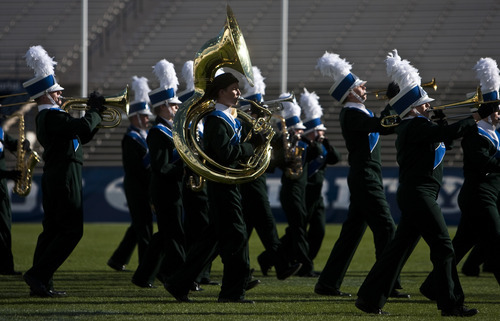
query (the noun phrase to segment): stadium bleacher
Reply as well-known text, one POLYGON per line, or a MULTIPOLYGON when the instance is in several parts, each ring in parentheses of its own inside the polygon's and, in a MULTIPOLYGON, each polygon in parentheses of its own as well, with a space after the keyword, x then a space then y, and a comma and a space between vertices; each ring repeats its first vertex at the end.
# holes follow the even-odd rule
MULTIPOLYGON (((363 0, 289 0, 288 90, 299 96, 304 87, 317 92, 324 110, 324 120, 328 130, 327 135, 344 156, 342 165, 346 165, 346 153, 338 122, 339 105, 327 94, 332 80, 322 77, 315 67, 317 59, 326 51, 336 52, 353 64, 353 72, 361 78, 368 81, 368 90, 385 88, 388 82, 384 60, 388 51, 397 48, 401 56, 409 60, 419 69, 423 82, 436 78, 438 85, 436 93, 429 89, 430 96, 436 98, 436 105, 464 100, 465 94, 474 91, 478 84, 471 69, 479 58, 488 56, 499 60, 500 44, 495 39, 500 26, 500 2, 495 0, 452 0, 442 1, 420 0, 387 0, 383 1, 363 0)), ((88 36, 89 46, 89 91, 96 89, 109 96, 121 91, 135 75, 150 78, 150 88, 156 88, 157 84, 151 68, 157 61, 164 58, 174 63, 179 77, 183 63, 192 58, 204 43, 218 34, 224 24, 226 4, 230 5, 238 21, 247 44, 253 64, 259 67, 266 78, 266 99, 276 99, 280 93, 281 23, 282 1, 264 0, 173 0, 169 1, 139 0, 89 0, 88 36)), ((22 82, 33 77, 32 72, 26 65, 23 56, 30 45, 42 45, 57 62, 56 77, 66 89, 65 96, 80 96, 81 0, 2 0, 0 7, 0 80, 15 80, 22 82)), ((120 141, 128 123, 125 119, 117 128, 100 130, 97 138, 86 146, 86 166, 121 166, 120 141)), ((394 137, 382 137, 383 166, 395 166, 394 137)), ((457 142, 456 148, 448 153, 446 166, 461 166, 461 152, 457 142)), ((386 102, 370 97, 366 104, 377 111, 383 108, 386 102)), ((35 111, 31 110, 27 119, 33 121, 35 111)), ((185 86, 181 80, 180 91, 185 86)))

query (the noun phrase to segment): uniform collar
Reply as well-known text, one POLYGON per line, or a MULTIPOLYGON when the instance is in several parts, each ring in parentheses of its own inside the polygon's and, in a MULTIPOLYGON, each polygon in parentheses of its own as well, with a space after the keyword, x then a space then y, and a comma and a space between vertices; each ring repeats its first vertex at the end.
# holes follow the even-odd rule
POLYGON ((39 112, 45 109, 49 109, 54 108, 60 109, 62 110, 59 105, 47 104, 40 104, 42 105, 38 105, 38 110, 39 112))

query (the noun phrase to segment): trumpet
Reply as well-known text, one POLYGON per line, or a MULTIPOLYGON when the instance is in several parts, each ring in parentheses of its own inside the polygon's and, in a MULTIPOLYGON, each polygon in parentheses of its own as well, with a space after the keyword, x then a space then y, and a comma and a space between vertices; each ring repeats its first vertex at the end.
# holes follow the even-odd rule
MULTIPOLYGON (((130 97, 128 85, 124 90, 116 95, 104 97, 105 101, 104 105, 106 109, 102 114, 103 118, 101 124, 97 127, 102 128, 113 128, 119 125, 121 121, 121 115, 123 111, 128 116, 130 97)), ((85 111, 89 109, 87 105, 88 98, 84 97, 62 97, 63 103, 60 108, 68 112, 71 110, 80 111, 85 111)), ((35 103, 34 99, 21 102, 4 105, 0 105, 0 107, 7 107, 31 103, 35 103)), ((27 95, 27 92, 0 96, 0 99, 10 97, 27 95)))
MULTIPOLYGON (((376 99, 379 100, 384 100, 389 98, 386 95, 386 93, 387 89, 377 89, 377 90, 366 92, 369 94, 374 94, 376 99)), ((421 83, 421 87, 433 88, 435 92, 437 89, 437 84, 435 78, 432 78, 432 80, 426 83, 422 84, 421 83)))
MULTIPOLYGON (((123 91, 116 95, 112 96, 106 96, 104 104, 106 108, 102 114, 101 113, 102 119, 101 124, 98 125, 99 128, 114 128, 120 124, 122 117, 122 112, 128 115, 129 111, 129 91, 127 86, 123 91)), ((64 97, 64 101, 60 108, 68 112, 71 110, 80 111, 85 111, 90 108, 87 104, 88 98, 70 98, 64 97)))

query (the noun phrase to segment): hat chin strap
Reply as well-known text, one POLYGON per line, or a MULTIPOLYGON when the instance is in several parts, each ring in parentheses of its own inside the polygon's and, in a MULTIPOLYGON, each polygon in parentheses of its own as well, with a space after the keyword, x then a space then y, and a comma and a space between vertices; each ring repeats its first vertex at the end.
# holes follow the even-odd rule
POLYGON ((414 107, 412 107, 412 111, 417 115, 419 115, 423 117, 428 118, 428 117, 422 114, 414 107))
POLYGON ((359 95, 352 90, 350 92, 359 102, 363 104, 366 100, 366 99, 361 98, 359 95))
POLYGON ((55 105, 59 106, 53 99, 47 91, 46 94, 45 94, 49 100, 53 105, 55 105))

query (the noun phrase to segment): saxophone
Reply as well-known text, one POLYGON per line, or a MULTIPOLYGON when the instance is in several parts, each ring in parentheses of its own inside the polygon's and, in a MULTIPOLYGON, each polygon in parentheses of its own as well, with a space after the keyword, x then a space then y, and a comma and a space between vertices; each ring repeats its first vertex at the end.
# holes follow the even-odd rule
POLYGON ((33 175, 33 170, 36 165, 40 160, 39 155, 34 151, 30 151, 28 156, 23 147, 23 142, 25 139, 25 130, 24 115, 20 113, 14 113, 11 117, 19 117, 19 135, 17 147, 17 155, 16 170, 21 171, 21 178, 15 182, 14 186, 13 191, 17 195, 25 197, 30 193, 33 175))
POLYGON ((285 119, 281 116, 277 114, 273 114, 272 116, 278 119, 281 125, 281 129, 283 136, 283 144, 284 156, 286 167, 282 170, 284 170, 285 176, 291 179, 295 179, 299 178, 302 174, 303 170, 302 163, 302 156, 304 152, 304 148, 299 145, 300 137, 299 135, 295 135, 291 138, 287 128, 285 119))

